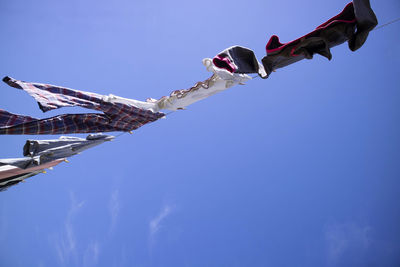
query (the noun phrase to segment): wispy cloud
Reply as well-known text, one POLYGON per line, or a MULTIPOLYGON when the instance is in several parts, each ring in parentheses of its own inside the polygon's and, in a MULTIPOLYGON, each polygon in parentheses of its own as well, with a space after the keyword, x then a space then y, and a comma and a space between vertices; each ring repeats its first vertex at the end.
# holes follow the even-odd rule
POLYGON ((173 209, 172 206, 168 205, 165 205, 161 210, 157 216, 150 220, 149 225, 149 245, 150 249, 154 244, 157 233, 159 232, 162 226, 162 222, 170 215, 173 209))
POLYGON ((0 224, 0 242, 4 242, 6 240, 7 228, 7 218, 5 210, 5 204, 4 204, 0 206, 0 219, 1 217, 0 224))
POLYGON ((100 246, 99 242, 95 241, 92 241, 88 246, 85 252, 83 259, 83 267, 96 266, 98 262, 98 260, 100 250, 100 246))
POLYGON ((69 265, 68 263, 72 260, 76 261, 77 257, 76 248, 76 239, 73 227, 73 221, 76 215, 83 206, 85 201, 78 202, 75 197, 74 193, 70 193, 71 206, 69 210, 66 218, 64 222, 63 228, 61 232, 55 239, 55 247, 57 251, 57 255, 60 263, 69 265))
POLYGON ((154 218, 151 220, 149 224, 150 236, 154 236, 159 230, 161 226, 161 222, 170 214, 172 210, 171 206, 167 205, 165 206, 164 206, 160 213, 154 218))
POLYGON ((349 252, 353 254, 356 252, 360 253, 366 251, 370 245, 371 241, 370 236, 371 227, 367 226, 361 226, 354 223, 344 223, 340 224, 334 223, 327 225, 325 232, 325 237, 327 248, 327 258, 329 263, 335 263, 339 261, 345 254, 349 252))
POLYGON ((112 191, 109 202, 108 206, 108 210, 109 210, 111 220, 110 233, 111 234, 113 233, 116 225, 120 209, 120 203, 119 190, 116 189, 112 191))

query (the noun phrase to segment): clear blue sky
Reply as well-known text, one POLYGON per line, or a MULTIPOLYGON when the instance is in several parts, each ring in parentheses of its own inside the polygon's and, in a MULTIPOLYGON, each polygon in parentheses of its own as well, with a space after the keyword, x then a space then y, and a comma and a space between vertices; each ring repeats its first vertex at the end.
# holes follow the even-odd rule
MULTIPOLYGON (((280 70, 266 80, 256 79, 191 106, 187 110, 173 113, 166 118, 78 155, 45 174, 36 176, 0 194, 0 266, 89 266, 186 267, 343 266, 400 266, 400 125, 400 79, 399 64, 400 22, 373 32, 364 47, 353 54, 345 45, 334 48, 332 62, 316 55, 312 61, 303 61, 280 70)), ((284 43, 303 35, 342 10, 348 1, 287 0, 273 1, 130 1, 126 0, 104 1, 2 0, 0 7, 1 57, 0 74, 28 81, 48 83, 104 94, 112 94, 142 100, 148 97, 158 98, 174 90, 186 88, 209 77, 200 61, 232 45, 242 45, 254 50, 260 60, 265 54, 265 46, 270 36, 277 33, 284 43)), ((0 107, 15 113, 41 117, 84 110, 67 108, 42 114, 34 100, 27 94, 2 84, 0 107)), ((22 157, 22 146, 27 138, 55 138, 59 136, 1 136, 0 158, 22 157)), ((400 16, 400 2, 396 0, 370 0, 381 24, 400 16)))

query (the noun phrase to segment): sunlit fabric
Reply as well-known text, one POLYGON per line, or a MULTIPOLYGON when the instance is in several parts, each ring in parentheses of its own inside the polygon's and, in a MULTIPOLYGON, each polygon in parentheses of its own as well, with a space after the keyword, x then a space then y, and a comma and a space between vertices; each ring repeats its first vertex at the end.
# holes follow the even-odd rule
POLYGON ((66 158, 80 153, 83 151, 106 142, 114 139, 114 136, 99 134, 95 134, 93 135, 88 135, 86 138, 70 137, 63 136, 57 139, 47 140, 27 140, 23 148, 23 152, 24 158, 18 158, 0 159, 0 190, 2 186, 9 186, 10 184, 15 184, 15 181, 21 181, 27 177, 30 177, 39 173, 46 169, 54 166, 65 160, 66 158))
POLYGON ((238 84, 243 84, 252 78, 246 74, 233 73, 223 68, 216 67, 210 58, 203 59, 203 64, 207 70, 213 73, 211 77, 202 82, 198 82, 193 86, 187 89, 175 90, 169 96, 165 96, 158 100, 148 100, 158 104, 157 105, 162 109, 175 110, 183 109, 189 105, 218 93, 238 84))
POLYGON ((51 168, 61 163, 65 159, 56 159, 58 160, 51 161, 41 165, 24 169, 17 167, 13 165, 5 164, 0 161, 0 191, 3 191, 9 187, 9 186, 14 185, 22 181, 27 178, 31 177, 40 173, 44 172, 45 169, 51 168))
POLYGON ((134 106, 121 103, 115 103, 104 101, 107 97, 95 93, 80 91, 62 87, 45 84, 31 83, 16 80, 6 76, 3 81, 15 88, 22 89, 30 94, 38 102, 40 109, 44 112, 61 107, 78 106, 104 112, 102 113, 70 114, 58 115, 50 118, 42 119, 35 118, 23 115, 14 114, 4 110, 0 110, 0 134, 58 134, 81 133, 89 133, 119 131, 127 132, 138 128, 150 122, 156 121, 160 118, 164 117, 164 113, 138 108, 134 106))

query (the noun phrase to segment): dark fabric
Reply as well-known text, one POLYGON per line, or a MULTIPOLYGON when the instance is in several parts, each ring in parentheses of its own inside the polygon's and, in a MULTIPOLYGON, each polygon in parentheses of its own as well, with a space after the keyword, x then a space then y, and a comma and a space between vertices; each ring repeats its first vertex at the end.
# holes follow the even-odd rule
POLYGON ((306 58, 311 59, 314 54, 319 54, 329 59, 330 60, 332 56, 330 50, 333 47, 343 43, 353 37, 356 26, 356 18, 354 12, 353 3, 349 3, 342 12, 319 26, 313 31, 308 34, 288 43, 283 44, 279 42, 279 37, 275 35, 271 37, 266 47, 267 52, 267 56, 261 60, 268 75, 274 70, 294 63, 306 58))
POLYGON ((374 29, 378 22, 377 18, 371 7, 369 0, 353 0, 354 8, 355 15, 357 20, 356 24, 358 29, 349 41, 349 48, 353 51, 355 51, 361 47, 365 42, 371 30, 374 29))
POLYGON ((6 191, 8 188, 21 182, 28 178, 29 178, 38 174, 42 172, 40 171, 34 171, 34 172, 17 175, 7 178, 1 180, 0 183, 0 192, 2 191, 6 191))
POLYGON ((39 107, 45 112, 56 108, 72 106, 78 106, 104 112, 102 113, 70 114, 64 114, 44 119, 39 119, 27 116, 14 114, 0 109, 0 134, 55 134, 88 133, 120 131, 129 131, 134 130, 148 123, 162 118, 165 114, 160 112, 154 113, 154 112, 119 103, 111 103, 102 100, 102 96, 94 93, 75 90, 67 88, 45 84, 31 83, 20 81, 7 77, 2 80, 9 85, 16 88, 22 89, 30 94, 39 103, 39 107))
POLYGON ((259 73, 259 65, 257 60, 253 51, 247 48, 239 46, 233 46, 223 51, 213 58, 213 63, 216 67, 225 69, 232 73, 247 74, 254 73, 259 73))

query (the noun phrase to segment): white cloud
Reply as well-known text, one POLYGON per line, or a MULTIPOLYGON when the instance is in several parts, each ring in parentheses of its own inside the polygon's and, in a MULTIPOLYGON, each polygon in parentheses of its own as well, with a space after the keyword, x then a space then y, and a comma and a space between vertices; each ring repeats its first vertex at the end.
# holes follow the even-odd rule
POLYGON ((157 234, 160 230, 162 226, 162 222, 171 214, 173 208, 169 205, 165 205, 162 209, 157 216, 150 220, 149 225, 149 249, 151 249, 154 244, 156 237, 157 234))
POLYGON ((0 219, 1 217, 0 224, 0 242, 5 242, 7 233, 7 222, 6 218, 7 218, 5 210, 5 204, 2 204, 0 208, 0 219))
POLYGON ((161 211, 155 218, 151 220, 149 224, 150 236, 154 236, 159 230, 161 226, 161 222, 170 214, 172 209, 171 208, 170 206, 166 205, 161 211))
POLYGON ((113 233, 114 230, 116 225, 120 209, 119 190, 115 189, 111 194, 108 206, 109 211, 111 220, 110 233, 113 233))
POLYGON ((342 224, 335 223, 327 225, 325 232, 325 237, 327 248, 327 257, 329 263, 334 263, 338 261, 348 252, 353 253, 358 252, 358 253, 366 251, 370 245, 371 241, 370 236, 371 227, 367 226, 361 226, 354 223, 344 223, 342 224))
POLYGON ((71 205, 69 210, 61 232, 55 239, 55 247, 57 251, 57 255, 60 262, 63 264, 69 265, 68 263, 73 260, 76 262, 77 255, 76 250, 76 239, 73 227, 73 221, 76 215, 83 206, 85 201, 78 202, 76 201, 74 193, 70 193, 71 205))
POLYGON ((85 252, 83 259, 83 266, 86 267, 92 266, 96 266, 98 262, 99 253, 100 249, 100 245, 99 242, 95 241, 92 241, 88 246, 85 252))

